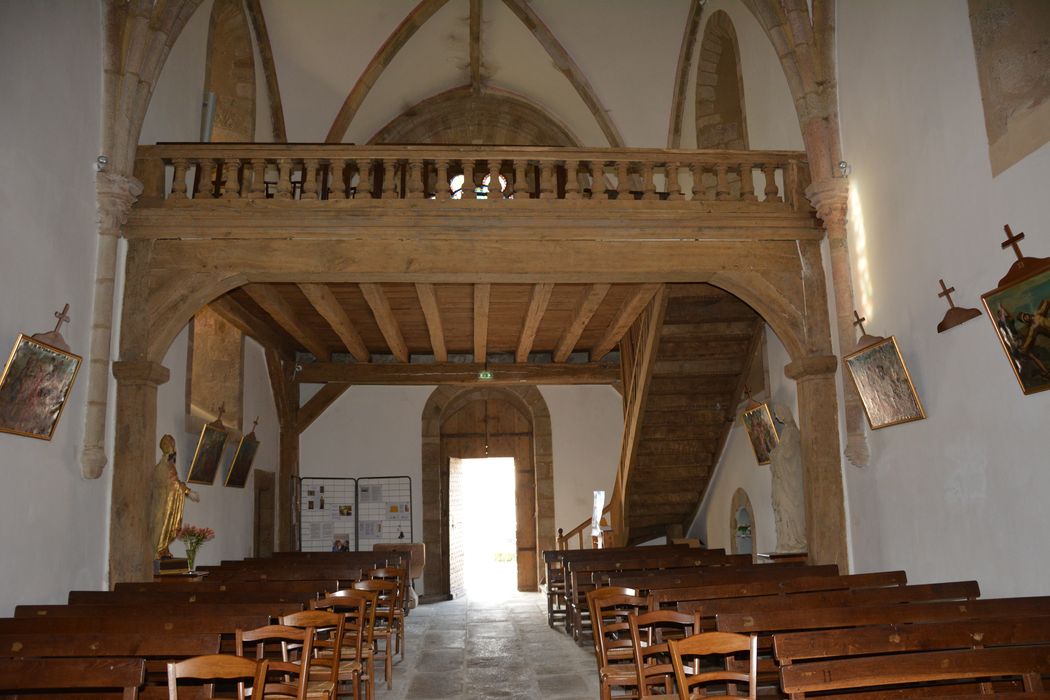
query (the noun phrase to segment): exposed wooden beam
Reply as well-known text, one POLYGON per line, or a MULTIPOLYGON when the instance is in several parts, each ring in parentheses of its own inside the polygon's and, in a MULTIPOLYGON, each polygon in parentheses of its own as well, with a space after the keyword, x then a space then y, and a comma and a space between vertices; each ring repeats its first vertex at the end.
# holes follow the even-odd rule
POLYGON ((549 283, 533 285, 531 292, 529 305, 522 328, 515 356, 516 362, 521 363, 527 362, 529 353, 532 348, 539 325, 548 305, 554 285, 549 283))
POLYGON ((426 322, 433 352, 437 362, 447 362, 448 358, 444 337, 443 326, 433 284, 425 283, 417 283, 415 287, 426 322))
POLYGON ((318 418, 323 414, 325 410, 349 389, 351 385, 347 383, 339 383, 333 382, 326 384, 312 397, 298 409, 296 426, 298 433, 302 433, 318 418))
POLYGON ((246 309, 229 295, 225 295, 210 302, 209 306, 225 320, 246 335, 253 338, 265 348, 270 348, 281 352, 292 353, 294 349, 286 338, 273 330, 271 326, 246 309))
POLYGON ((275 404, 276 411, 279 423, 283 426, 295 421, 298 404, 297 400, 293 400, 293 392, 288 390, 292 384, 289 380, 285 366, 285 358, 291 358, 276 350, 267 348, 264 353, 266 361, 268 377, 275 404))
POLYGON ((387 66, 418 29, 438 10, 446 4, 447 0, 422 0, 398 26, 379 49, 361 75, 348 95, 333 122, 326 139, 326 143, 338 143, 342 141, 353 119, 367 95, 387 66))
POLYGON ((321 284, 304 283, 298 285, 303 293, 318 312, 329 324, 343 343, 346 348, 358 362, 370 362, 370 354, 364 342, 356 328, 344 309, 328 286, 321 284))
POLYGON ((401 362, 409 362, 409 353, 398 323, 394 316, 388 300, 380 285, 371 283, 361 283, 359 286, 371 310, 379 328, 393 355, 401 362))
POLYGON ((610 284, 594 284, 586 291, 575 317, 570 325, 563 333, 557 344, 552 358, 556 362, 564 362, 572 352, 590 320, 606 296, 611 286, 610 284))
POLYGON ((481 33, 482 0, 470 0, 469 30, 470 34, 469 42, 470 82, 472 95, 481 95, 481 33))
POLYGON ((646 284, 640 286, 633 295, 624 302, 617 316, 601 338, 591 350, 591 357, 592 361, 598 361, 613 349, 661 288, 662 284, 646 284))
POLYGON ((487 367, 484 363, 418 364, 406 364, 386 363, 378 364, 306 363, 297 375, 297 380, 304 383, 339 382, 360 385, 428 385, 441 384, 495 386, 526 384, 557 385, 593 384, 610 385, 620 381, 620 369, 617 364, 605 363, 526 364, 506 363, 486 365, 493 375, 492 380, 479 380, 478 373, 487 367))
POLYGON ((244 291, 261 307, 285 330, 296 339, 319 360, 326 361, 330 359, 330 354, 328 349, 320 339, 315 336, 313 332, 300 323, 298 316, 289 304, 273 287, 261 284, 250 284, 243 287, 244 291))
POLYGON ((527 0, 504 0, 504 3, 530 31, 547 52, 558 70, 567 78, 591 112, 612 147, 624 147, 624 142, 622 136, 601 104, 596 93, 583 72, 551 31, 540 18, 527 0))
POLYGON ((271 44, 260 0, 247 0, 247 11, 253 28, 266 82, 273 139, 278 143, 283 143, 287 141, 286 129, 282 102, 271 44))
POLYGON ((487 359, 487 345, 490 287, 489 283, 474 284, 473 293, 473 334, 474 362, 479 363, 485 363, 487 359))
POLYGON ((685 99, 688 91, 687 83, 692 63, 692 59, 697 38, 699 25, 702 14, 703 0, 691 0, 683 34, 676 71, 674 92, 672 99, 671 118, 668 135, 667 147, 675 149, 680 148, 685 99))

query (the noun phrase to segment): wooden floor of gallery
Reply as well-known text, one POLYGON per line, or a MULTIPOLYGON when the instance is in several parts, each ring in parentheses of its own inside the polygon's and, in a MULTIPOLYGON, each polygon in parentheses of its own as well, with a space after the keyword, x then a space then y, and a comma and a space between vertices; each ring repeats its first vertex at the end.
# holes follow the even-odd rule
POLYGON ((462 599, 419 606, 411 611, 407 621, 407 653, 403 661, 395 658, 393 690, 387 690, 384 683, 376 682, 376 700, 382 700, 520 698, 555 698, 569 700, 594 700, 599 692, 593 649, 576 645, 568 635, 558 633, 547 626, 546 599, 543 594, 510 592, 504 599, 462 599))

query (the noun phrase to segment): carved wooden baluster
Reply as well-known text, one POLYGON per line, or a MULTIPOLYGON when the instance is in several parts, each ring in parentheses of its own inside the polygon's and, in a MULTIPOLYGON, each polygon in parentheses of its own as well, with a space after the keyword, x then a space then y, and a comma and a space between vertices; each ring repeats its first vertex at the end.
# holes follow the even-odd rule
POLYGON ((383 174, 382 199, 393 199, 397 198, 396 185, 397 170, 398 160, 383 160, 383 174))
POLYGON ((234 199, 239 198, 240 194, 239 180, 241 165, 240 159, 234 158, 229 158, 224 161, 223 168, 222 198, 227 199, 234 199))
POLYGON ((377 198, 375 191, 376 181, 379 165, 375 160, 368 159, 363 161, 359 161, 359 166, 361 174, 361 180, 358 187, 359 191, 364 199, 373 199, 377 198))
POLYGON ((700 162, 695 162, 690 165, 692 176, 692 183, 691 188, 692 198, 695 202, 706 198, 706 190, 703 182, 704 168, 700 162))
POLYGON ((174 158, 173 163, 174 168, 173 177, 172 188, 170 196, 171 199, 186 199, 186 174, 188 162, 186 158, 174 158))
POLYGON ((655 190, 653 171, 653 162, 645 161, 642 168, 643 190, 642 200, 653 200, 659 198, 655 190))
POLYGON ((574 160, 569 160, 565 162, 566 177, 565 190, 565 199, 570 200, 580 199, 578 171, 578 161, 574 160))
POLYGON ((668 162, 665 167, 666 171, 665 180, 666 178, 666 187, 668 195, 667 200, 682 200, 684 197, 680 189, 679 176, 679 163, 675 162, 668 162))
POLYGON ((726 200, 730 199, 730 189, 728 179, 728 171, 727 166, 723 163, 716 164, 716 175, 717 179, 716 192, 716 200, 726 200))
POLYGON ((292 163, 290 159, 284 158, 277 159, 278 173, 278 179, 276 188, 275 199, 292 199, 292 184, 291 179, 292 163))
POLYGON ((514 163, 514 195, 515 199, 528 199, 532 196, 528 189, 527 180, 527 174, 528 160, 516 160, 514 163))
POLYGON ((762 168, 765 179, 764 195, 767 202, 780 201, 779 190, 776 180, 776 165, 766 164, 762 168))
POLYGON ((318 159, 306 159, 303 166, 301 199, 306 200, 314 200, 318 199, 317 187, 318 159))
POLYGON ((468 158, 463 160, 462 159, 463 181, 461 192, 461 199, 476 199, 474 172, 475 164, 473 159, 468 158))
POLYGON ((505 196, 502 190, 500 179, 500 172, 502 165, 502 161, 498 159, 488 159, 488 176, 489 180, 488 191, 488 199, 501 200, 505 196))
POLYGON ((328 167, 328 180, 327 187, 329 200, 345 199, 347 192, 343 177, 346 164, 343 159, 335 158, 331 158, 328 167))
POLYGON ((616 162, 617 180, 617 198, 623 200, 630 199, 631 195, 629 181, 629 161, 622 160, 616 162))
POLYGON ((406 198, 411 199, 420 199, 424 197, 423 168, 423 161, 420 159, 412 159, 407 162, 406 193, 406 198))
POLYGON ((199 190, 194 196, 203 196, 206 198, 213 198, 215 195, 215 185, 214 183, 216 171, 214 160, 207 158, 203 158, 198 164, 198 168, 200 172, 199 181, 199 190))
POLYGON ((448 159, 440 159, 436 161, 436 185, 435 194, 437 200, 449 200, 451 196, 450 189, 450 185, 448 175, 448 167, 449 163, 448 159))
POLYGON ((742 163, 739 168, 740 180, 741 181, 740 196, 741 200, 746 201, 756 201, 757 198, 754 191, 753 168, 752 164, 748 163, 742 163))
POLYGON ((553 199, 557 197, 554 185, 554 167, 552 162, 548 161, 543 161, 540 165, 540 199, 553 199))
POLYGON ((605 166, 603 161, 596 160, 591 162, 591 167, 592 181, 591 188, 592 192, 591 199, 607 199, 608 195, 606 187, 605 174, 605 166))
POLYGON ((265 198, 265 180, 266 160, 262 158, 254 158, 245 167, 245 173, 244 180, 248 185, 248 188, 242 187, 242 194, 245 198, 254 199, 265 198), (251 173, 251 181, 247 183, 249 169, 251 173))

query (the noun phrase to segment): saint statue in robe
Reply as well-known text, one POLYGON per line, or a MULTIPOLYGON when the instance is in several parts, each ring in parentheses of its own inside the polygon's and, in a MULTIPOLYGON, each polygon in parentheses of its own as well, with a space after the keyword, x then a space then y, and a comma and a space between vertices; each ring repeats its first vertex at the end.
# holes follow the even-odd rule
POLYGON ((173 558, 168 545, 175 539, 182 524, 185 498, 189 497, 193 502, 199 502, 199 496, 179 479, 176 467, 175 439, 170 435, 164 435, 159 443, 163 456, 154 468, 152 476, 151 509, 151 540, 154 546, 155 559, 173 558))
POLYGON ((777 403, 773 408, 774 416, 783 426, 780 431, 778 444, 770 453, 770 466, 772 473, 772 502, 775 518, 778 553, 806 552, 807 544, 805 518, 806 511, 804 477, 802 470, 800 432, 789 409, 777 403))

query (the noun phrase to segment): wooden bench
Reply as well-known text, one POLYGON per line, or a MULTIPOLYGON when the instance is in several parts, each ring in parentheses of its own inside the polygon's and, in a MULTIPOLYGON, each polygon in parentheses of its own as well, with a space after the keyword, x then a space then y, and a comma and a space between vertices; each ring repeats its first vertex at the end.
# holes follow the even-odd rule
POLYGON ((32 697, 70 697, 74 691, 92 690, 92 697, 121 697, 125 700, 133 700, 139 697, 139 689, 145 681, 145 660, 138 658, 100 658, 0 659, 0 696, 8 695, 8 691, 34 691, 32 697), (115 692, 109 694, 99 692, 107 689, 115 692), (39 691, 54 691, 45 694, 39 691))
POLYGON ((272 617, 276 617, 303 610, 304 606, 300 603, 207 603, 195 602, 116 606, 112 605, 20 605, 15 607, 15 618, 59 617, 89 617, 96 618, 119 615, 142 616, 150 615, 157 617, 245 615, 262 614, 272 617))
POLYGON ((276 603, 297 603, 304 605, 317 598, 318 591, 284 593, 283 589, 271 591, 247 591, 234 588, 222 591, 210 590, 193 591, 189 592, 163 589, 142 592, 134 591, 71 591, 68 599, 69 605, 116 605, 191 604, 215 604, 234 603, 238 604, 255 603, 261 604, 276 603))

